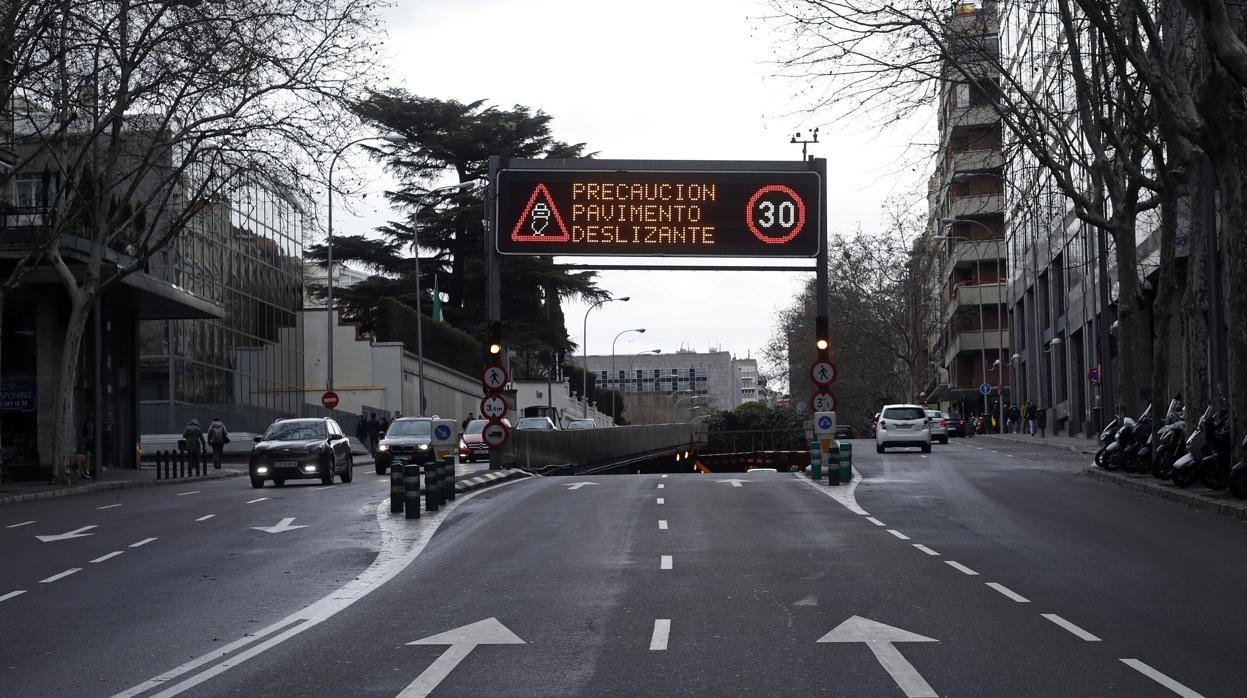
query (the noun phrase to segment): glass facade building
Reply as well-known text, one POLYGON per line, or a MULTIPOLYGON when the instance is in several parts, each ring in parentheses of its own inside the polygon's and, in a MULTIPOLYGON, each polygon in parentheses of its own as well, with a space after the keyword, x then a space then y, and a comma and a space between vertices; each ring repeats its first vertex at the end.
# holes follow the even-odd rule
POLYGON ((142 434, 178 433, 189 418, 205 420, 219 414, 233 430, 263 430, 273 419, 299 415, 303 405, 303 356, 302 341, 303 269, 302 256, 308 215, 293 197, 256 184, 237 188, 229 199, 203 211, 189 226, 185 234, 153 260, 151 272, 225 309, 224 320, 178 320, 143 322, 140 328, 140 393, 142 434))

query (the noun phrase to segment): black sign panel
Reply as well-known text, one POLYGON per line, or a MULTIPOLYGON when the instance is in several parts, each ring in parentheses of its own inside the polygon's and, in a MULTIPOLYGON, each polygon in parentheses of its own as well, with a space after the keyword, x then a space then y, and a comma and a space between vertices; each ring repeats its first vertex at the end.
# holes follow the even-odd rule
POLYGON ((818 253, 821 220, 822 188, 821 177, 814 171, 648 171, 532 170, 509 169, 498 172, 497 248, 503 254, 594 256, 811 257, 818 253))

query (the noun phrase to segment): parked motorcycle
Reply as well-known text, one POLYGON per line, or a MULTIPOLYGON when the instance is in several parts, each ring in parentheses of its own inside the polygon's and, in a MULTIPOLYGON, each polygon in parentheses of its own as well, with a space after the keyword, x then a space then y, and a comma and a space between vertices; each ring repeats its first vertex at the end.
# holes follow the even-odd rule
POLYGON ((1241 499, 1247 499, 1247 436, 1245 436, 1240 446, 1240 452, 1242 460, 1233 466, 1229 482, 1229 489, 1232 495, 1241 499))
POLYGON ((1121 417, 1117 417, 1106 426, 1099 437, 1102 446, 1097 452, 1094 457, 1094 461, 1097 466, 1108 470, 1117 470, 1117 465, 1115 461, 1111 461, 1108 457, 1108 449, 1116 441, 1116 436, 1122 425, 1121 417))
POLYGON ((1200 461, 1199 468, 1201 481, 1210 488, 1216 490, 1224 489, 1228 486, 1233 464, 1233 453, 1228 415, 1228 411, 1223 411, 1220 417, 1214 421, 1209 436, 1209 445, 1212 451, 1200 461))
POLYGON ((1160 430, 1157 436, 1157 446, 1151 461, 1151 474, 1158 479, 1167 479, 1171 477, 1174 462, 1178 459, 1184 445, 1185 421, 1184 410, 1177 399, 1171 402, 1165 424, 1160 430))
POLYGON ((1147 456, 1150 460, 1150 437, 1152 430, 1151 407, 1150 403, 1136 421, 1134 425, 1119 436, 1119 440, 1122 445, 1120 459, 1123 471, 1134 473, 1138 470, 1146 472, 1150 467, 1150 462, 1142 460, 1141 456, 1144 448, 1148 449, 1147 456))
POLYGON ((1187 453, 1180 458, 1173 464, 1171 476, 1174 484, 1180 487, 1187 487, 1193 484, 1201 477, 1201 465, 1204 459, 1215 454, 1211 442, 1212 433, 1219 418, 1213 405, 1209 405, 1198 421, 1196 427, 1191 433, 1186 442, 1187 453))

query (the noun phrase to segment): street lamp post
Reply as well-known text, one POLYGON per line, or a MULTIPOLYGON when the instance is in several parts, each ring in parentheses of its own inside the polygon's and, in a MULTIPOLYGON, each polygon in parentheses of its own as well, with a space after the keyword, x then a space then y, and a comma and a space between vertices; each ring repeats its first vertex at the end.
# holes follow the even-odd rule
POLYGON ((436 195, 444 195, 461 191, 478 192, 482 187, 482 180, 471 180, 433 189, 419 196, 416 201, 412 230, 413 237, 412 248, 414 255, 415 296, 416 302, 418 402, 418 415, 424 418, 426 410, 422 326, 422 305, 420 279, 419 221, 421 206, 426 198, 436 195))
POLYGON ((326 391, 332 391, 334 382, 334 323, 333 268, 333 197, 334 193, 333 176, 338 158, 351 146, 373 140, 383 140, 392 144, 399 145, 407 142, 407 138, 401 134, 391 133, 386 135, 360 138, 345 144, 335 151, 329 165, 328 176, 328 197, 327 262, 326 266, 327 274, 327 337, 326 366, 326 391))
POLYGON ((582 353, 584 360, 582 375, 582 391, 581 395, 583 407, 583 416, 588 418, 588 409, 589 397, 587 393, 587 378, 589 370, 587 348, 587 320, 589 315, 592 310, 608 302, 620 301, 625 302, 629 301, 630 297, 626 296, 619 298, 606 298, 595 302, 590 305, 586 311, 584 318, 582 332, 582 353))
MULTIPOLYGON (((615 346, 618 338, 624 334, 631 332, 645 333, 646 328, 638 328, 621 331, 617 334, 612 341, 611 350, 611 378, 615 379, 615 346)), ((611 391, 611 409, 610 414, 612 423, 617 423, 617 419, 615 415, 615 390, 611 391)), ((622 389, 622 383, 617 388, 622 389)))
MULTIPOLYGON (((990 234, 993 240, 1000 242, 1003 240, 995 238, 995 231, 986 225, 976 220, 956 218, 943 218, 940 223, 946 227, 961 223, 978 225, 990 234)), ((998 357, 1003 357, 1003 332, 1000 297, 995 302, 997 317, 998 351, 998 357)), ((997 385, 998 401, 998 417, 1000 427, 1003 431, 1004 419, 1003 394, 1003 365, 1000 372, 1001 378, 997 385)), ((982 285, 981 254, 976 260, 978 272, 980 291, 979 307, 980 321, 980 328, 983 329, 982 298, 982 285)), ((987 383, 987 372, 985 354, 985 341, 981 342, 984 383, 987 383)), ((969 238, 958 236, 934 236, 938 239, 958 239, 967 242, 972 242, 969 238)), ((997 261, 997 286, 1000 287, 999 261, 997 261)), ((984 409, 986 414, 988 408, 987 397, 984 394, 984 409)))
MULTIPOLYGON (((661 354, 662 350, 660 349, 651 349, 632 355, 629 362, 628 375, 631 375, 635 367, 635 362, 636 358, 642 355, 652 354, 653 355, 661 354)), ((640 380, 638 380, 638 398, 640 391, 640 380)))

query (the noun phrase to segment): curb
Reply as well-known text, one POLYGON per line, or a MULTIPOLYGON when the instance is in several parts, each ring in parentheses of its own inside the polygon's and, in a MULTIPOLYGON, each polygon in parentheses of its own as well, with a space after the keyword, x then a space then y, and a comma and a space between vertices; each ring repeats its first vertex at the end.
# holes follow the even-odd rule
POLYGON ((1094 446, 1073 446, 1049 441, 1043 438, 1021 439, 1007 438, 998 434, 984 434, 976 436, 984 436, 1009 443, 1028 444, 1035 445, 1077 453, 1089 455, 1094 455, 1097 450, 1094 446))
POLYGON ((521 477, 531 477, 525 471, 517 469, 505 469, 496 471, 491 471, 482 475, 469 477, 455 482, 455 493, 462 493, 467 492, 521 477))
POLYGON ((0 505, 4 505, 101 491, 181 484, 190 482, 225 479, 246 476, 248 472, 226 471, 219 474, 211 474, 203 476, 155 480, 132 480, 109 482, 99 482, 50 490, 0 497, 0 505))
POLYGON ((1236 500, 1223 501, 1220 497, 1211 496, 1195 491, 1189 491, 1166 485, 1151 477, 1152 483, 1143 478, 1109 472, 1097 467, 1092 466, 1084 469, 1083 474, 1093 479, 1116 485, 1123 488, 1176 502, 1198 510, 1208 511, 1247 522, 1247 501, 1240 503, 1236 500))

